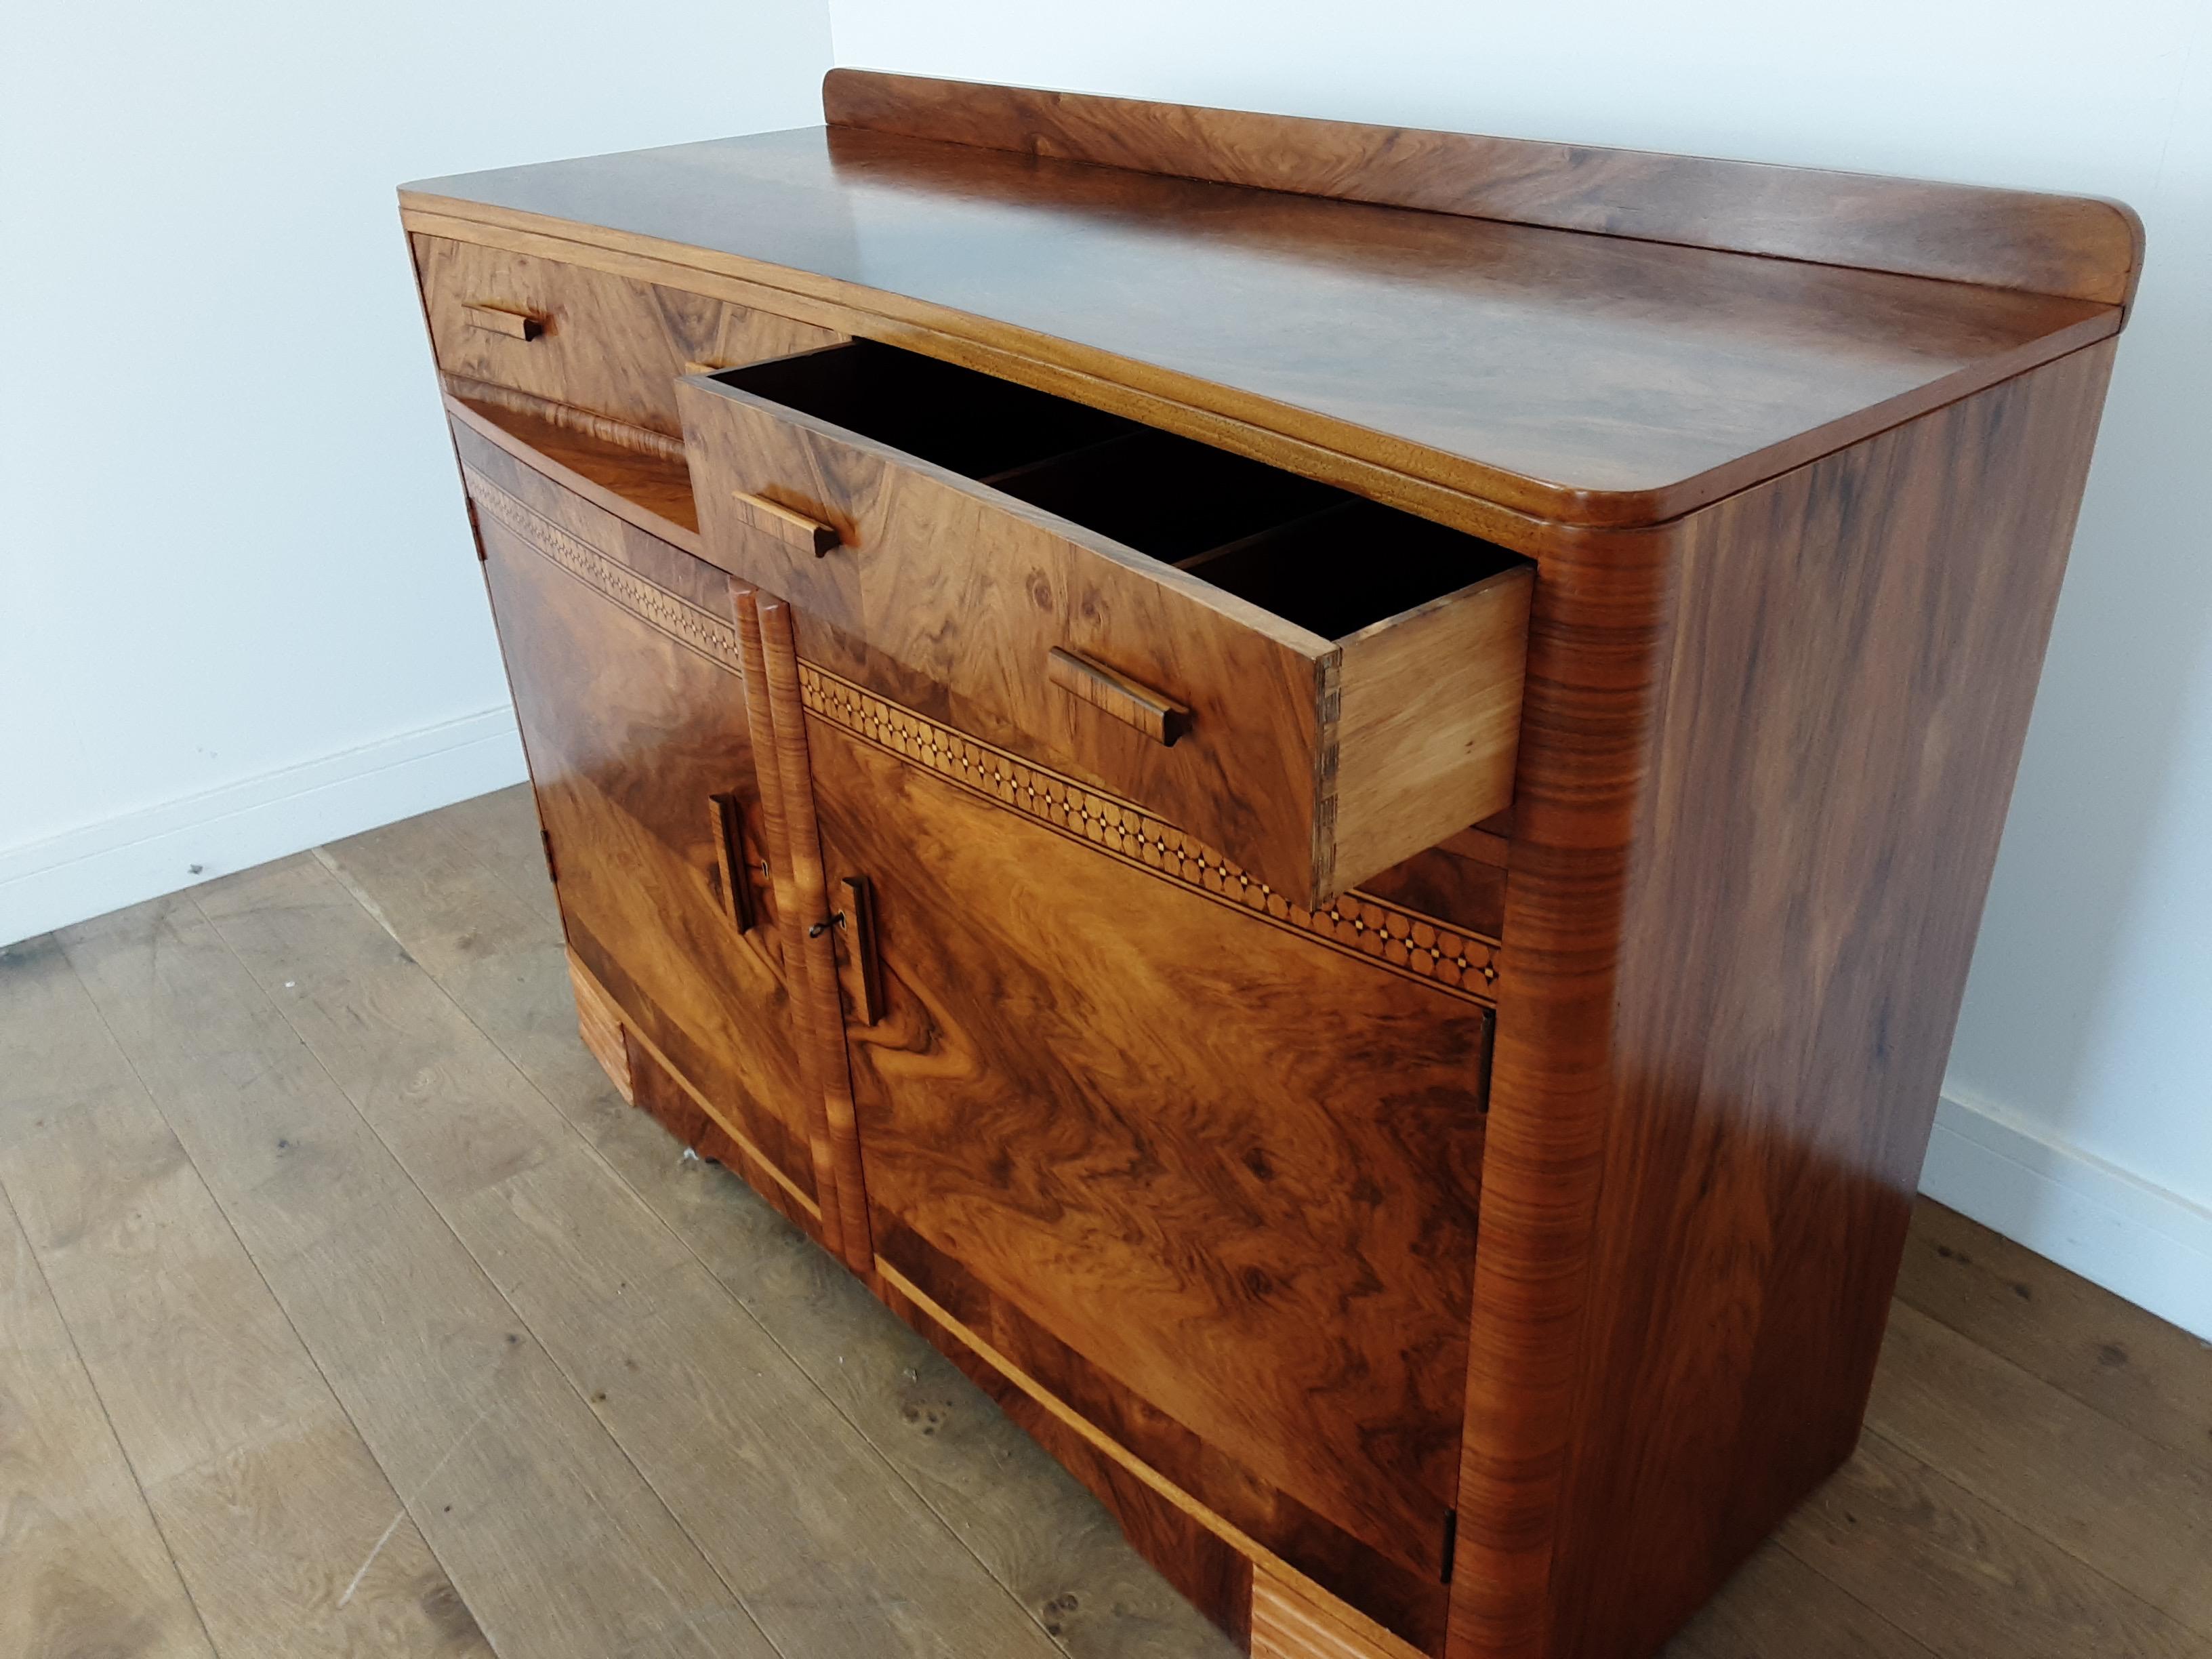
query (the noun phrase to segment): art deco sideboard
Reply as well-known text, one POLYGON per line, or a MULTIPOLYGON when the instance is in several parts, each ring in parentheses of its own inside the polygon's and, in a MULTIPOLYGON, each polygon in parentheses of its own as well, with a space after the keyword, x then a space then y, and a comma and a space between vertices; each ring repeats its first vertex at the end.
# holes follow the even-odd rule
POLYGON ((2124 208, 2084 199, 837 72, 822 128, 421 182, 400 198, 566 926, 585 1035, 624 1093, 734 1170, 961 1364, 1096 1492, 1164 1574, 1255 1655, 1640 1659, 1853 1449, 2142 236, 2124 208))

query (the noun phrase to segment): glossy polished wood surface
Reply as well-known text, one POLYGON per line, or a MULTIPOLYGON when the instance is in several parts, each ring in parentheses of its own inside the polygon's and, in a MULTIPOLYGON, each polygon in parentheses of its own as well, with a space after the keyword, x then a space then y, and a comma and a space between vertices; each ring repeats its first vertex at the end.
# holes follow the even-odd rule
POLYGON ((680 374, 737 365, 835 343, 837 335, 810 325, 658 285, 638 283, 570 264, 434 237, 411 238, 438 365, 447 374, 535 394, 559 404, 669 437, 680 437, 672 385, 680 374), (483 316, 528 317, 529 331, 485 328, 483 316))
POLYGON ((1135 434, 1085 409, 877 346, 854 344, 681 385, 678 400, 699 477, 702 544, 713 559, 792 600, 807 656, 893 699, 1060 766, 1185 826, 1237 859, 1291 902, 1314 907, 1510 803, 1532 568, 1502 549, 1192 444, 1169 461, 1153 434, 1135 434), (820 410, 868 425, 848 430, 820 410), (873 436, 887 430, 923 453, 873 436))
MULTIPOLYGON (((1258 1659, 1644 1659, 1849 1452, 1863 1416, 1887 1297, 2140 241, 2130 215, 2094 202, 840 76, 833 129, 489 174, 403 206, 417 236, 480 246, 439 266, 459 332, 440 358, 597 1045, 647 1111, 702 1138, 1000 1400, 1105 1501, 1138 1546, 1258 1659), (641 388, 692 353, 716 307, 849 343, 641 388), (1512 804, 1462 802, 1441 782, 1480 745, 1514 755, 1512 804), (1513 707, 1472 710, 1510 639, 1513 707), (529 260, 541 286, 470 280, 529 260), (633 362, 587 333, 651 335, 633 362)), ((1913 1471, 1883 1454, 1848 1501, 1883 1504, 1913 1471)))
POLYGON ((828 1164, 835 1173, 834 1193, 824 1199, 825 1211, 835 1202, 838 1253, 853 1270, 866 1276, 875 1267, 870 1209, 861 1161, 851 1068, 843 1040, 844 1019, 831 931, 845 918, 833 908, 821 847, 813 775, 800 696, 789 608, 781 599, 763 596, 742 583, 732 586, 747 642, 758 637, 761 672, 750 682, 752 694, 764 696, 769 707, 773 759, 780 781, 782 851, 779 864, 791 872, 786 888, 796 899, 796 934, 799 956, 790 978, 804 988, 799 1030, 815 1054, 814 1075, 828 1139, 828 1164))
POLYGON ((735 795, 750 833, 742 872, 758 913, 775 918, 775 896, 757 872, 765 857, 747 706, 726 591, 712 609, 720 572, 698 578, 702 605, 672 591, 668 568, 688 556, 645 539, 457 426, 522 731, 551 848, 571 947, 595 980, 670 1061, 735 1121, 785 1177, 813 1194, 813 1161, 781 945, 773 927, 738 931, 708 823, 713 796, 735 795), (593 584, 651 587, 660 595, 659 627, 593 592, 593 584))
POLYGON ((1540 585, 1507 907, 1515 975, 1500 1011, 1475 1299, 1453 1642, 1468 1656, 1607 1656, 1650 1651, 1855 1444, 1912 1198, 2080 497, 2112 352, 2097 347, 1655 535, 1604 541, 1540 585))
MULTIPOLYGON (((693 144, 425 181, 402 194, 409 208, 529 228, 681 261, 855 307, 853 331, 890 338, 906 323, 999 346, 1346 452, 1547 520, 1628 525, 1668 519, 2118 329, 2113 304, 1257 190, 842 127, 693 144)), ((1939 208, 1924 234, 1945 234, 1939 208)))
POLYGON ((824 77, 824 115, 830 125, 1270 190, 1967 283, 2113 303, 2129 300, 2141 264, 2142 226, 2131 210, 2112 201, 1724 160, 1323 120, 836 68, 824 77))
MULTIPOLYGON (((871 1193, 884 1257, 1037 1370, 1109 1380, 1143 1451, 1167 1425, 1194 1448, 1176 1456, 1196 1497, 1240 1517, 1248 1486, 1285 1494, 1246 1529, 1324 1580, 1338 1576, 1301 1550, 1304 1510, 1438 1585, 1457 1459, 1464 1305, 1470 1288, 1487 1011, 1360 957, 1316 950, 1297 933, 1011 811, 994 798, 818 720, 809 732, 830 869, 867 873, 876 888, 887 1009, 881 1024, 848 1029, 871 1193), (1020 1311, 1020 1325, 974 1310, 968 1284, 1020 1311)), ((1066 1383, 1079 1407, 1093 1389, 1066 1383)))

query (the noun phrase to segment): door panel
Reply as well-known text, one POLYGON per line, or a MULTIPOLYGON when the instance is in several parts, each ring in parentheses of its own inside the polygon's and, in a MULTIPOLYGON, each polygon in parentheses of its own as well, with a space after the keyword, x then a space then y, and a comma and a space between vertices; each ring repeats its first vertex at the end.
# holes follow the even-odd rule
POLYGON ((593 538, 600 514, 512 462, 477 447, 463 452, 494 608, 556 872, 570 945, 636 1028, 799 1192, 815 1198, 813 1162, 773 890, 736 636, 723 580, 693 591, 722 595, 720 611, 682 597, 638 568, 697 562, 665 544, 641 550, 634 526, 593 538))
POLYGON ((1437 1584, 1445 1564, 1462 1413, 1489 1012, 1481 1004, 1145 862, 1150 849, 1109 853, 1075 788, 1056 828, 1024 804, 1051 775, 909 717, 897 752, 825 717, 820 698, 807 726, 829 878, 865 874, 874 885, 884 1008, 877 1024, 847 1027, 867 1181, 884 1261, 1020 1368, 1288 1560, 1332 1578, 1317 1522, 1437 1584))

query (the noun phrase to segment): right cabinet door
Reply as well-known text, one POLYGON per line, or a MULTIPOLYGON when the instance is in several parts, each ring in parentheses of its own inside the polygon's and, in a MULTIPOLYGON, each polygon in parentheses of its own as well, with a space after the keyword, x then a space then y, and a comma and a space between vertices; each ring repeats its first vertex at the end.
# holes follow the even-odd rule
POLYGON ((1422 1638, 1441 1618, 1462 1420, 1490 1012, 1474 995, 1493 959, 1485 942, 1349 896, 1316 922, 1139 813, 801 665, 827 876, 871 883, 882 994, 872 1024, 848 1007, 853 1078, 878 1255, 895 1281, 1255 1540, 1384 1622, 1422 1638))

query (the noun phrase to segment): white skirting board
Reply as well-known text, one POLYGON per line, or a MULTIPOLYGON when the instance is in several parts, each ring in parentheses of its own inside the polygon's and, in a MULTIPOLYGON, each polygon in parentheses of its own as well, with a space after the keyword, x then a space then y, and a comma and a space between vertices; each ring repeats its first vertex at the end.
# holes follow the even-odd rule
POLYGON ((1922 1192, 2207 1341, 2212 1341, 2212 1211, 2069 1146, 2049 1139, 2001 1109, 1947 1096, 1939 1102, 1936 1126, 1920 1182, 1922 1192))
POLYGON ((0 853, 0 946, 231 872, 520 781, 527 775, 513 709, 504 705, 254 777, 0 853))

